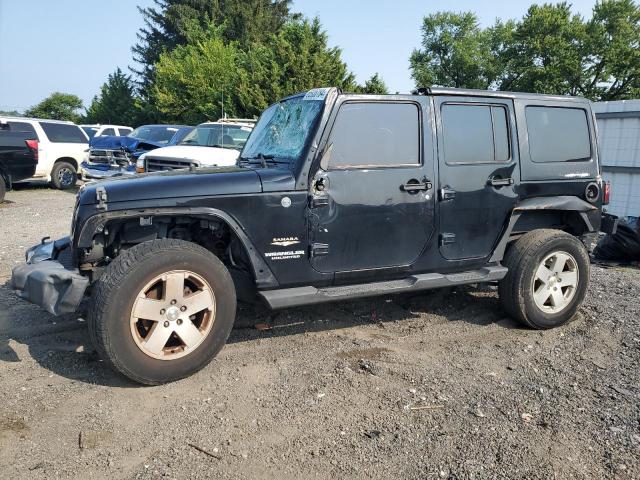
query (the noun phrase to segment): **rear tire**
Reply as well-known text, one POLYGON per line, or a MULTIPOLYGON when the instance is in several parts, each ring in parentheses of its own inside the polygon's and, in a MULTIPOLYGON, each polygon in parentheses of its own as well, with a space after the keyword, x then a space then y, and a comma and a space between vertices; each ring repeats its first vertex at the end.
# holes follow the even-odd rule
POLYGON ((236 310, 235 288, 230 274, 220 260, 207 250, 193 243, 179 240, 165 239, 145 242, 124 252, 113 261, 95 284, 89 308, 89 330, 99 355, 113 368, 138 383, 154 385, 170 382, 189 376, 207 365, 224 346, 233 326, 236 310))
POLYGON ((4 200, 7 190, 7 188, 5 180, 3 176, 1 174, 0 177, 0 202, 1 204, 4 200))
POLYGON ((534 329, 549 329, 565 324, 574 317, 586 294, 589 280, 589 257, 584 245, 575 237, 562 231, 544 229, 530 232, 519 239, 508 249, 502 264, 509 269, 506 277, 499 282, 499 297, 504 308, 511 317, 534 329))
POLYGON ((51 182, 54 188, 62 190, 72 189, 76 184, 78 177, 76 168, 69 162, 62 161, 55 163, 51 173, 51 182))

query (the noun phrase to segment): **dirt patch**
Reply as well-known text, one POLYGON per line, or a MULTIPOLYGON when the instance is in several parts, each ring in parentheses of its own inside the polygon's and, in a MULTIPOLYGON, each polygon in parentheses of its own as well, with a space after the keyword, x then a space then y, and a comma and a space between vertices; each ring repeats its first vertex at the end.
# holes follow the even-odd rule
MULTIPOLYGON (((239 312, 238 325, 270 324, 270 330, 236 329, 218 358, 196 375, 170 385, 144 389, 111 372, 95 354, 81 314, 56 318, 16 297, 6 286, 0 286, 0 468, 4 479, 87 478, 134 479, 176 478, 257 479, 344 478, 401 479, 604 479, 627 480, 640 478, 640 271, 593 267, 588 298, 573 322, 559 329, 541 332, 524 329, 504 315, 493 288, 476 289, 467 287, 270 312, 244 307, 239 312)), ((75 196, 54 190, 24 188, 7 193, 14 205, 2 211, 0 226, 0 277, 9 275, 12 267, 24 260, 24 250, 45 235, 67 236, 75 196)))

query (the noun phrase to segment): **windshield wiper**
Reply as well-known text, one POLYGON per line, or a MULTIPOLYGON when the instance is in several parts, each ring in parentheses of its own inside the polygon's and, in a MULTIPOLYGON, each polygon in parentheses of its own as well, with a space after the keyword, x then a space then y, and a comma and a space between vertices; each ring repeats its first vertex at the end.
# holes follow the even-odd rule
POLYGON ((253 160, 258 160, 263 168, 266 168, 268 159, 272 164, 277 164, 277 163, 274 159, 274 155, 270 154, 266 155, 262 153, 259 153, 252 157, 245 157, 241 158, 242 161, 246 161, 251 164, 253 160))

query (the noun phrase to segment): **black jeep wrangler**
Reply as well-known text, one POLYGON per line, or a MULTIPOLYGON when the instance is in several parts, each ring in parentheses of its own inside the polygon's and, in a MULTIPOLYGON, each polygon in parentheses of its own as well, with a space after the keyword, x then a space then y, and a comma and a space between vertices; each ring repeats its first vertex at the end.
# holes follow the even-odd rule
POLYGON ((601 212, 609 193, 600 176, 595 121, 587 99, 499 92, 426 89, 411 95, 371 96, 342 93, 336 88, 323 88, 288 97, 264 110, 235 167, 159 172, 87 185, 78 193, 70 237, 39 245, 27 251, 27 263, 13 269, 12 284, 21 296, 56 314, 75 311, 85 294, 90 293, 89 324, 94 344, 105 361, 128 377, 144 384, 157 384, 182 378, 202 368, 222 349, 234 323, 237 299, 261 298, 271 309, 497 280, 504 310, 531 328, 545 329, 564 324, 574 316, 586 293, 589 277, 589 257, 580 237, 588 233, 615 229, 616 219, 601 212))

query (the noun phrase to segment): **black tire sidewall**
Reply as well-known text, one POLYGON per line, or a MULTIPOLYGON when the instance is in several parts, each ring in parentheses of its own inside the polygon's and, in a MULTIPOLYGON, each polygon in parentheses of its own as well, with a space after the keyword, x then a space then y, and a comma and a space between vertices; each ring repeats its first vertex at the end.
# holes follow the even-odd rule
POLYGON ((6 182, 3 176, 1 174, 0 176, 0 203, 3 203, 4 201, 7 190, 6 182))
POLYGON ((113 290, 108 306, 104 309, 102 318, 95 320, 104 322, 104 331, 108 341, 108 354, 113 364, 128 377, 145 384, 160 384, 180 379, 192 374, 204 367, 223 347, 233 326, 236 307, 233 283, 224 265, 211 254, 203 255, 198 253, 170 250, 165 252, 160 252, 133 267, 123 278, 119 288, 113 290), (137 346, 131 334, 130 315, 136 296, 151 278, 172 270, 187 270, 201 275, 210 285, 214 293, 216 302, 216 315, 212 328, 207 337, 192 353, 174 360, 161 360, 150 357, 137 346))
POLYGON ((58 162, 53 166, 51 177, 52 183, 54 187, 61 190, 65 190, 73 188, 77 184, 78 174, 76 168, 71 164, 67 162, 58 162), (69 186, 61 184, 58 178, 58 172, 63 168, 67 168, 71 170, 73 174, 73 181, 69 186))
POLYGON ((536 251, 529 250, 521 269, 519 283, 522 294, 520 301, 524 303, 524 310, 527 322, 537 329, 550 329, 564 324, 573 318, 585 297, 589 282, 589 259, 584 247, 580 241, 568 234, 553 238, 540 249, 536 251), (576 261, 578 272, 578 283, 577 290, 569 305, 560 312, 553 314, 542 311, 536 304, 533 295, 533 285, 535 272, 545 257, 554 252, 561 251, 570 254, 576 261))

